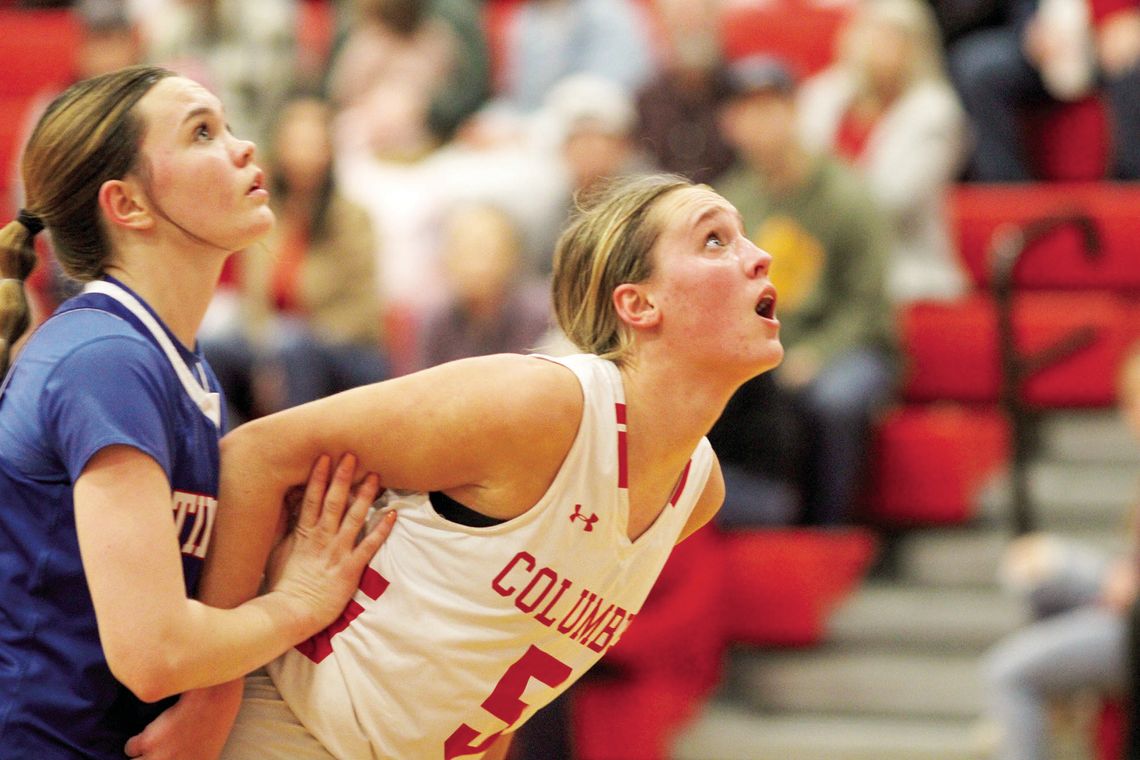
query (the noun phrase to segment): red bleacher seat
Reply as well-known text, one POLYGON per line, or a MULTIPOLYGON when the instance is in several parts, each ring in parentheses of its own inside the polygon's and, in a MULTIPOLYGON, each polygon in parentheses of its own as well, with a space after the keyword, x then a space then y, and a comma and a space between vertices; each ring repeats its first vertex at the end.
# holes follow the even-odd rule
POLYGON ((957 233, 960 257, 976 285, 985 286, 989 281, 987 257, 994 232, 1003 225, 1020 224, 1046 215, 1075 211, 1087 214, 1095 221, 1103 245, 1101 256, 1091 261, 1082 254, 1081 240, 1075 228, 1067 227, 1040 241, 1026 255, 1016 271, 1015 283, 1022 288, 1073 290, 1091 288, 1140 291, 1140 266, 1137 262, 1137 247, 1140 243, 1140 183, 1043 183, 1027 185, 976 184, 959 186, 953 193, 951 205, 952 224, 957 233))
MULTIPOLYGON (((1113 405, 1115 398, 1115 370, 1133 336, 1136 307, 1129 299, 1103 291, 1071 292, 1033 291, 1016 294, 1014 310, 1014 329, 1019 352, 1029 356, 1049 346, 1078 329, 1092 328, 1092 342, 1072 355, 1046 367, 1029 377, 1024 388, 1024 401, 1038 407, 1092 407, 1113 405)), ((949 304, 918 304, 900 312, 900 323, 905 359, 903 397, 910 402, 949 400, 972 402, 997 402, 1000 379, 996 305, 989 296, 979 293, 949 304)))
POLYGON ((722 537, 707 526, 681 543, 673 552, 635 621, 606 655, 603 668, 587 677, 573 690, 571 705, 575 756, 595 760, 665 760, 673 738, 719 681, 724 643, 724 586, 727 570, 721 553, 722 537))
POLYGON ((734 531, 726 534, 723 549, 727 570, 725 617, 728 641, 765 646, 806 646, 819 643, 824 638, 829 613, 861 580, 877 553, 878 540, 872 532, 859 528, 829 529, 759 529, 734 531))
POLYGON ((873 523, 902 527, 918 525, 963 524, 974 516, 979 492, 987 479, 1003 467, 1009 446, 1009 426, 1003 415, 992 406, 976 408, 947 402, 933 405, 912 405, 894 409, 878 427, 873 448, 870 491, 865 517, 873 523))
POLYGON ((780 56, 793 66, 798 75, 805 76, 818 72, 833 60, 836 36, 849 15, 851 6, 839 3, 815 3, 804 0, 781 0, 770 3, 759 2, 731 5, 725 9, 722 21, 722 39, 726 56, 730 61, 751 54, 766 53, 780 56))
POLYGON ((0 9, 0 96, 30 96, 44 88, 61 86, 69 82, 73 75, 73 55, 78 44, 80 29, 70 10, 22 10, 0 9))
POLYGON ((4 208, 9 190, 9 185, 16 169, 16 162, 21 148, 20 141, 25 137, 22 133, 31 99, 23 96, 11 97, 0 96, 0 208, 4 208))
POLYGON ((1060 104, 1031 114, 1027 119, 1025 134, 1034 174, 1039 179, 1052 182, 1097 181, 1107 177, 1110 143, 1108 116, 1100 97, 1092 95, 1078 101, 1060 104))

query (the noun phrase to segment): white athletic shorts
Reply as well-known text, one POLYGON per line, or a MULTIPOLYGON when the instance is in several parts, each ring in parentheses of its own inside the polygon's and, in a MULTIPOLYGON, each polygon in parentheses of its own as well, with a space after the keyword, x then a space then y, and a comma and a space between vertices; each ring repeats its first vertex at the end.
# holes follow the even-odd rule
POLYGON ((259 669, 245 678, 243 701, 233 729, 221 754, 221 760, 336 760, 312 734, 302 725, 282 698, 265 670, 259 669))

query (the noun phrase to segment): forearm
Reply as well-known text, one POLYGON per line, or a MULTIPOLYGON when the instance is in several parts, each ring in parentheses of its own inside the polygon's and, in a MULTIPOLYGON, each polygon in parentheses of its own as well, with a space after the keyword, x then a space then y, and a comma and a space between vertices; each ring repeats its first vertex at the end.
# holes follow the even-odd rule
MULTIPOLYGON (((273 659, 319 629, 320 622, 285 594, 273 592, 230 610, 218 609, 187 599, 183 612, 161 628, 150 627, 151 636, 141 636, 135 641, 134 652, 121 652, 115 661, 137 663, 119 678, 143 700, 152 701, 183 692, 233 681, 273 659), (165 653, 157 658, 155 652, 165 653)), ((223 691, 237 687, 223 686, 223 691)))

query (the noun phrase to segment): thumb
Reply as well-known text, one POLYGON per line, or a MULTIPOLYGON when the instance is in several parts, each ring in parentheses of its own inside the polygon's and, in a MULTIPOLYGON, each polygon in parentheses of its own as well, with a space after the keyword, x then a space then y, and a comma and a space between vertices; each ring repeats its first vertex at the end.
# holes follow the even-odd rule
POLYGON ((124 747, 124 752, 128 758, 141 758, 145 751, 147 731, 149 730, 149 725, 143 732, 130 738, 126 743, 124 747))

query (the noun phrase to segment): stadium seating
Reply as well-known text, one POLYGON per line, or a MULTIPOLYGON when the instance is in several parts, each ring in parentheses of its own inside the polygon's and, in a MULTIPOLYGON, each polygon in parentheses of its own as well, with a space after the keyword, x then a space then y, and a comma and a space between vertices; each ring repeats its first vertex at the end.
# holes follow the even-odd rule
POLYGON ((71 12, 64 10, 32 10, 0 9, 0 62, 0 97, 30 96, 49 86, 57 86, 67 83, 72 77, 72 53, 76 49, 79 36, 79 29, 71 12))

